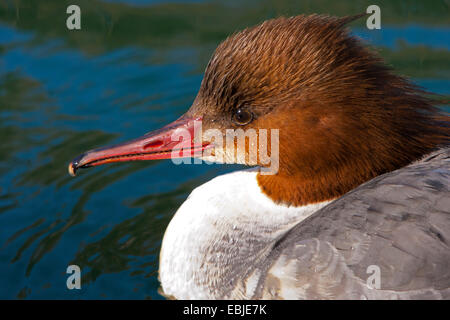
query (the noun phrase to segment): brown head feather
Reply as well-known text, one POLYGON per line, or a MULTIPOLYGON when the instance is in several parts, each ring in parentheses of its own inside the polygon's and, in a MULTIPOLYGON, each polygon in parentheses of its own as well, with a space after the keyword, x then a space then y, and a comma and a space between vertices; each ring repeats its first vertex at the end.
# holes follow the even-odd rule
POLYGON ((302 205, 336 198, 375 176, 403 167, 442 145, 449 144, 449 115, 439 115, 438 110, 419 88, 391 71, 377 55, 361 44, 359 40, 349 35, 345 24, 363 15, 343 18, 315 15, 270 20, 233 35, 220 44, 209 63, 198 95, 189 113, 202 116, 204 128, 212 127, 229 128, 236 127, 231 120, 232 111, 244 106, 250 108, 255 116, 255 120, 242 128, 271 128, 280 129, 280 168, 278 174, 270 176, 258 175, 258 181, 263 191, 275 201, 295 205, 302 205))

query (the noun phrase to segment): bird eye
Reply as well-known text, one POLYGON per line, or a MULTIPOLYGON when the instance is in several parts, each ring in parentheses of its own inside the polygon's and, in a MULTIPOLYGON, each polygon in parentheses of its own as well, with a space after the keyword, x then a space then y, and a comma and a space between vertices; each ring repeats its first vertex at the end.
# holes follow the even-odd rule
POLYGON ((249 123, 253 120, 253 116, 252 112, 246 109, 240 108, 238 108, 234 114, 233 116, 233 120, 236 124, 241 125, 245 125, 249 123))

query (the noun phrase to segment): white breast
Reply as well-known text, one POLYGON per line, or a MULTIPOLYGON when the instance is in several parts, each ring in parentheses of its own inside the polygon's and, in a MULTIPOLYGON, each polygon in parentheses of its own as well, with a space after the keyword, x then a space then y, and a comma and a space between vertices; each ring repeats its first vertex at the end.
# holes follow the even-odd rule
MULTIPOLYGON (((256 179, 257 169, 251 169, 219 176, 195 189, 175 214, 165 233, 160 256, 160 280, 165 294, 180 299, 200 299, 223 298, 233 290, 236 296, 236 287, 239 282, 239 276, 245 273, 252 261, 267 253, 274 240, 294 225, 329 203, 329 201, 301 207, 290 207, 275 203, 261 192, 256 179)), ((251 296, 252 284, 239 290, 242 297, 251 296)))

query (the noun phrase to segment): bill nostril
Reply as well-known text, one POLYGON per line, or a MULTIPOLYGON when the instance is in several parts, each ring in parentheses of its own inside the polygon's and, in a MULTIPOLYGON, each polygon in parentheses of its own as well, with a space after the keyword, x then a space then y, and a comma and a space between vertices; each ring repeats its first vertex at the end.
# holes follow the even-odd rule
POLYGON ((143 148, 144 150, 150 148, 157 148, 162 146, 164 142, 161 140, 157 140, 153 141, 144 145, 143 148))

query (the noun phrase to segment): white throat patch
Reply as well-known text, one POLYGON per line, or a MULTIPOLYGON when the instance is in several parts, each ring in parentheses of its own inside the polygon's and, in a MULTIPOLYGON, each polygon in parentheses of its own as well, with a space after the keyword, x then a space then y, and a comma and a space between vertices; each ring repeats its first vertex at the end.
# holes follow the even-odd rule
MULTIPOLYGON (((243 265, 250 263, 265 251, 275 239, 292 227, 329 203, 330 201, 299 207, 290 207, 275 203, 262 192, 257 182, 257 170, 251 169, 231 173, 217 177, 195 189, 178 210, 167 228, 163 241, 160 258, 160 279, 165 294, 181 299, 208 299, 223 296, 225 290, 233 291, 240 271, 244 272, 243 265)), ((250 290, 246 287, 244 295, 248 295, 250 290)))

